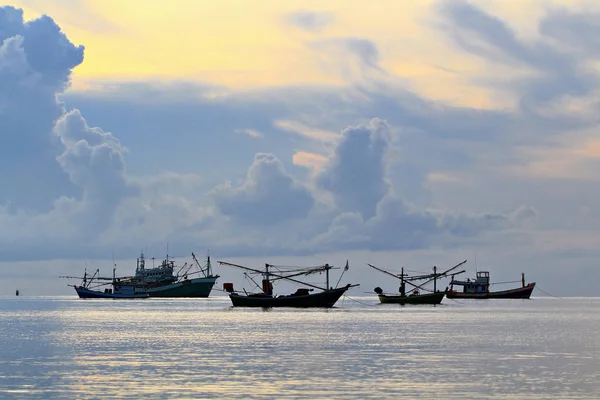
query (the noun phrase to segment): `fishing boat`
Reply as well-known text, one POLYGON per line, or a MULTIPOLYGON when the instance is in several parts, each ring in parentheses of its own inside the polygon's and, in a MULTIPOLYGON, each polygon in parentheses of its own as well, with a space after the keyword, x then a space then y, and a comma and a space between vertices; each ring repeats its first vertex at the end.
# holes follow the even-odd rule
POLYGON ((359 286, 350 284, 341 287, 337 287, 344 273, 349 269, 348 261, 335 287, 330 286, 329 271, 337 268, 327 264, 320 266, 304 268, 300 267, 288 267, 266 264, 264 270, 255 269, 240 265, 222 261, 217 261, 222 265, 234 267, 246 270, 245 274, 256 286, 261 291, 256 293, 248 293, 245 289, 243 294, 234 290, 232 283, 224 283, 223 287, 228 293, 234 307, 261 307, 265 308, 278 307, 317 308, 331 308, 349 288, 359 286), (309 287, 300 288, 290 295, 275 295, 273 283, 283 280, 309 287), (325 272, 326 278, 325 287, 301 281, 295 278, 325 272), (259 286, 250 274, 262 275, 262 286, 259 286), (318 292, 313 293, 316 289, 318 292))
POLYGON ((176 266, 174 261, 169 259, 168 254, 158 267, 146 268, 146 260, 143 253, 138 258, 134 277, 128 280, 128 283, 134 285, 145 288, 146 293, 151 297, 175 298, 184 297, 204 298, 208 297, 219 276, 213 275, 210 257, 210 255, 207 256, 207 260, 205 265, 201 265, 194 253, 192 253, 193 263, 188 264, 187 262, 181 267, 176 266))
POLYGON ((400 280, 399 294, 386 294, 379 286, 374 289, 378 296, 380 303, 385 304, 398 304, 402 305, 413 304, 423 304, 436 305, 441 303, 447 292, 447 288, 442 292, 437 289, 437 280, 443 277, 451 276, 462 273, 463 271, 450 274, 450 272, 467 262, 466 260, 445 271, 438 273, 436 265, 432 268, 434 273, 414 276, 408 276, 404 271, 403 267, 400 274, 395 274, 389 271, 382 269, 371 264, 367 264, 372 268, 400 280), (433 281, 433 290, 429 292, 423 287, 426 285, 433 281), (407 295, 406 286, 407 284, 412 286, 407 295), (426 281, 420 284, 413 283, 413 282, 426 281))
POLYGON ((144 288, 127 282, 128 279, 116 278, 116 268, 113 268, 113 277, 100 277, 98 268, 91 277, 88 277, 87 270, 84 271, 83 277, 62 276, 61 278, 74 279, 82 279, 81 285, 68 285, 73 287, 80 298, 87 299, 138 299, 150 297, 145 291, 144 288))
POLYGON ((219 276, 213 274, 209 255, 205 265, 201 265, 194 253, 192 253, 193 263, 185 263, 181 266, 177 266, 174 261, 167 256, 158 267, 146 268, 147 261, 143 253, 137 259, 135 275, 117 277, 113 268, 113 278, 99 277, 98 269, 91 278, 85 272, 83 277, 60 276, 61 278, 76 279, 82 279, 82 285, 68 285, 74 287, 80 298, 135 298, 152 297, 175 298, 189 297, 196 298, 207 298, 219 276))
POLYGON ((450 289, 447 293, 447 298, 460 299, 529 299, 536 284, 535 282, 525 284, 525 276, 523 272, 521 275, 521 287, 506 290, 494 291, 490 291, 490 285, 517 283, 520 281, 515 281, 494 283, 490 283, 490 276, 488 271, 478 271, 474 280, 468 279, 465 281, 458 281, 453 279, 450 283, 450 289), (462 286, 462 291, 453 290, 455 285, 462 286))

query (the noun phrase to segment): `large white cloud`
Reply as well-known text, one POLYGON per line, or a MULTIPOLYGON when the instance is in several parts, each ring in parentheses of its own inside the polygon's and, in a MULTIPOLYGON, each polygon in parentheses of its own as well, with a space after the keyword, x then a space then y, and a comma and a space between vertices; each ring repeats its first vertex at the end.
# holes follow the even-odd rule
POLYGON ((52 140, 51 131, 55 122, 64 112, 63 105, 55 98, 69 85, 71 70, 83 61, 83 46, 74 46, 61 31, 51 18, 45 16, 28 22, 23 22, 23 11, 7 6, 0 8, 0 93, 0 179, 5 182, 12 181, 13 185, 5 185, 0 194, 0 204, 7 204, 13 210, 18 206, 38 210, 46 210, 52 207, 52 200, 63 194, 75 195, 78 190, 70 184, 68 178, 54 159, 61 151, 59 143, 52 140))
POLYGON ((290 219, 306 217, 313 205, 314 201, 313 197, 307 188, 287 173, 281 162, 272 154, 258 153, 255 157, 253 163, 248 169, 245 181, 239 187, 233 187, 230 183, 215 188, 214 193, 217 206, 222 213, 244 223, 259 225, 268 225, 290 219))
POLYGON ((361 125, 347 128, 342 131, 341 137, 329 161, 318 175, 316 179, 317 185, 333 193, 339 206, 342 211, 350 212, 355 211, 360 213, 365 219, 374 215, 377 204, 390 188, 386 178, 386 163, 385 156, 391 140, 391 135, 389 127, 385 122, 376 118, 371 120, 367 125, 361 125))
MULTIPOLYGON (((532 240, 528 223, 538 215, 548 227, 582 234, 581 226, 590 227, 597 212, 595 190, 573 184, 558 197, 555 185, 537 176, 514 176, 506 166, 528 166, 516 146, 547 145, 567 128, 593 127, 593 118, 561 118, 536 112, 536 107, 517 110, 480 110, 437 103, 410 92, 399 81, 390 86, 366 73, 369 85, 338 88, 281 88, 209 97, 207 86, 155 86, 150 92, 144 84, 116 86, 104 93, 63 92, 81 48, 70 45, 64 36, 48 28, 45 35, 57 42, 47 48, 56 55, 28 60, 27 36, 20 12, 9 11, 14 16, 2 19, 2 32, 17 32, 2 40, 0 77, 14 93, 0 92, 0 110, 19 108, 19 115, 0 114, 0 126, 16 128, 0 132, 9 149, 5 154, 43 159, 37 170, 54 170, 57 176, 35 179, 3 169, 10 181, 43 192, 47 211, 30 207, 25 198, 4 196, 0 210, 0 246, 4 259, 108 256, 112 250, 129 257, 148 245, 186 250, 207 247, 222 255, 304 254, 340 250, 391 250, 426 249, 436 246, 481 246, 498 243, 532 240), (296 153, 314 154, 319 161, 314 175, 291 162, 296 153), (231 133, 240 128, 258 130, 263 136, 260 141, 231 133), (582 202, 576 222, 563 222, 575 215, 566 207, 575 199, 582 202), (35 147, 16 138, 29 134, 37 140, 35 147), (56 95, 79 109, 67 113, 56 95), (287 135, 286 126, 295 132, 302 135, 287 135), (35 148, 49 151, 43 158, 35 148), (17 28, 3 28, 16 22, 17 28)), ((455 38, 467 36, 486 43, 484 51, 466 49, 485 59, 491 46, 502 62, 516 58, 543 71, 556 53, 537 43, 533 55, 522 55, 527 47, 501 23, 489 23, 494 37, 477 36, 486 24, 467 24, 460 17, 490 22, 482 11, 469 5, 471 13, 442 9, 447 26, 460 31, 455 38)), ((325 51, 337 46, 342 60, 350 53, 362 72, 381 69, 382 57, 374 41, 342 38, 323 42, 325 51)), ((508 85, 523 97, 536 87, 508 85)), ((530 104, 538 105, 547 100, 532 95, 530 104)), ((39 22, 51 27, 51 20, 44 18, 39 22)), ((552 34, 565 42, 564 34, 552 34)))
MULTIPOLYGON (((174 205, 181 206, 181 199, 174 195, 152 193, 153 184, 141 179, 133 179, 127 175, 124 156, 126 149, 116 137, 98 127, 90 127, 77 108, 67 113, 64 104, 56 99, 69 86, 71 70, 83 61, 83 46, 76 47, 65 36, 51 18, 44 16, 24 23, 22 10, 1 6, 0 11, 0 143, 0 175, 5 185, 0 196, 0 246, 6 259, 68 257, 86 254, 97 256, 123 239, 119 234, 106 239, 105 233, 117 224, 114 217, 135 214, 140 203, 154 204, 154 209, 144 209, 137 222, 127 227, 132 233, 138 225, 146 227, 145 217, 152 212, 166 213, 174 205)), ((169 182, 169 177, 159 176, 160 183, 169 182)), ((135 244, 149 241, 134 239, 135 244)))

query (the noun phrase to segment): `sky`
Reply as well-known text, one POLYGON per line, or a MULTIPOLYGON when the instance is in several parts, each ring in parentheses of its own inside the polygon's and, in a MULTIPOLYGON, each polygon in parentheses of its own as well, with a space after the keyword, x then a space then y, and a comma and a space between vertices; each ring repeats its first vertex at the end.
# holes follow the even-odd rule
MULTIPOLYGON (((351 264, 344 280, 362 285, 352 293, 360 296, 378 285, 392 291, 397 284, 367 267, 367 262, 389 270, 430 271, 433 265, 446 269, 466 259, 467 274, 489 269, 492 281, 520 280, 521 271, 542 290, 533 295, 598 296, 600 277, 600 178, 600 95, 600 5, 590 1, 494 0, 352 1, 185 1, 157 2, 97 0, 15 0, 0 11, 0 296, 18 287, 33 295, 73 294, 58 276, 80 273, 87 266, 110 275, 113 257, 121 273, 132 273, 139 252, 161 259, 167 251, 183 263, 193 252, 258 267, 266 262, 290 265, 351 264)), ((224 281, 242 282, 240 271, 218 270, 224 281)))

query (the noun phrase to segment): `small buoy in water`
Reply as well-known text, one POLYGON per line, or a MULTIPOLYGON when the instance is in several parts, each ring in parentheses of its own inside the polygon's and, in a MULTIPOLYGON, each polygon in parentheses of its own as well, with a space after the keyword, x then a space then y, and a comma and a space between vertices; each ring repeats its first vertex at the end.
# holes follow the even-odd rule
POLYGON ((19 291, 17 288, 15 295, 16 293, 16 296, 19 296, 19 291))

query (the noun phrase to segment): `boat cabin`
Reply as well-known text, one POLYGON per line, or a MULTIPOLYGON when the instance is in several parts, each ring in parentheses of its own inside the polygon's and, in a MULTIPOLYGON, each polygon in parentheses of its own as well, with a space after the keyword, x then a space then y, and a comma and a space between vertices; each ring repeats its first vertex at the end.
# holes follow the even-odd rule
POLYGON ((475 294, 478 293, 489 293, 489 271, 480 271, 476 273, 476 280, 467 279, 467 281, 461 281, 453 280, 450 282, 451 290, 453 290, 453 285, 463 286, 463 293, 475 294))
POLYGON ((137 281, 141 281, 147 284, 166 283, 174 282, 176 278, 173 273, 175 267, 174 262, 167 259, 162 261, 161 266, 150 268, 146 268, 144 255, 143 252, 137 260, 137 264, 135 276, 137 281))

